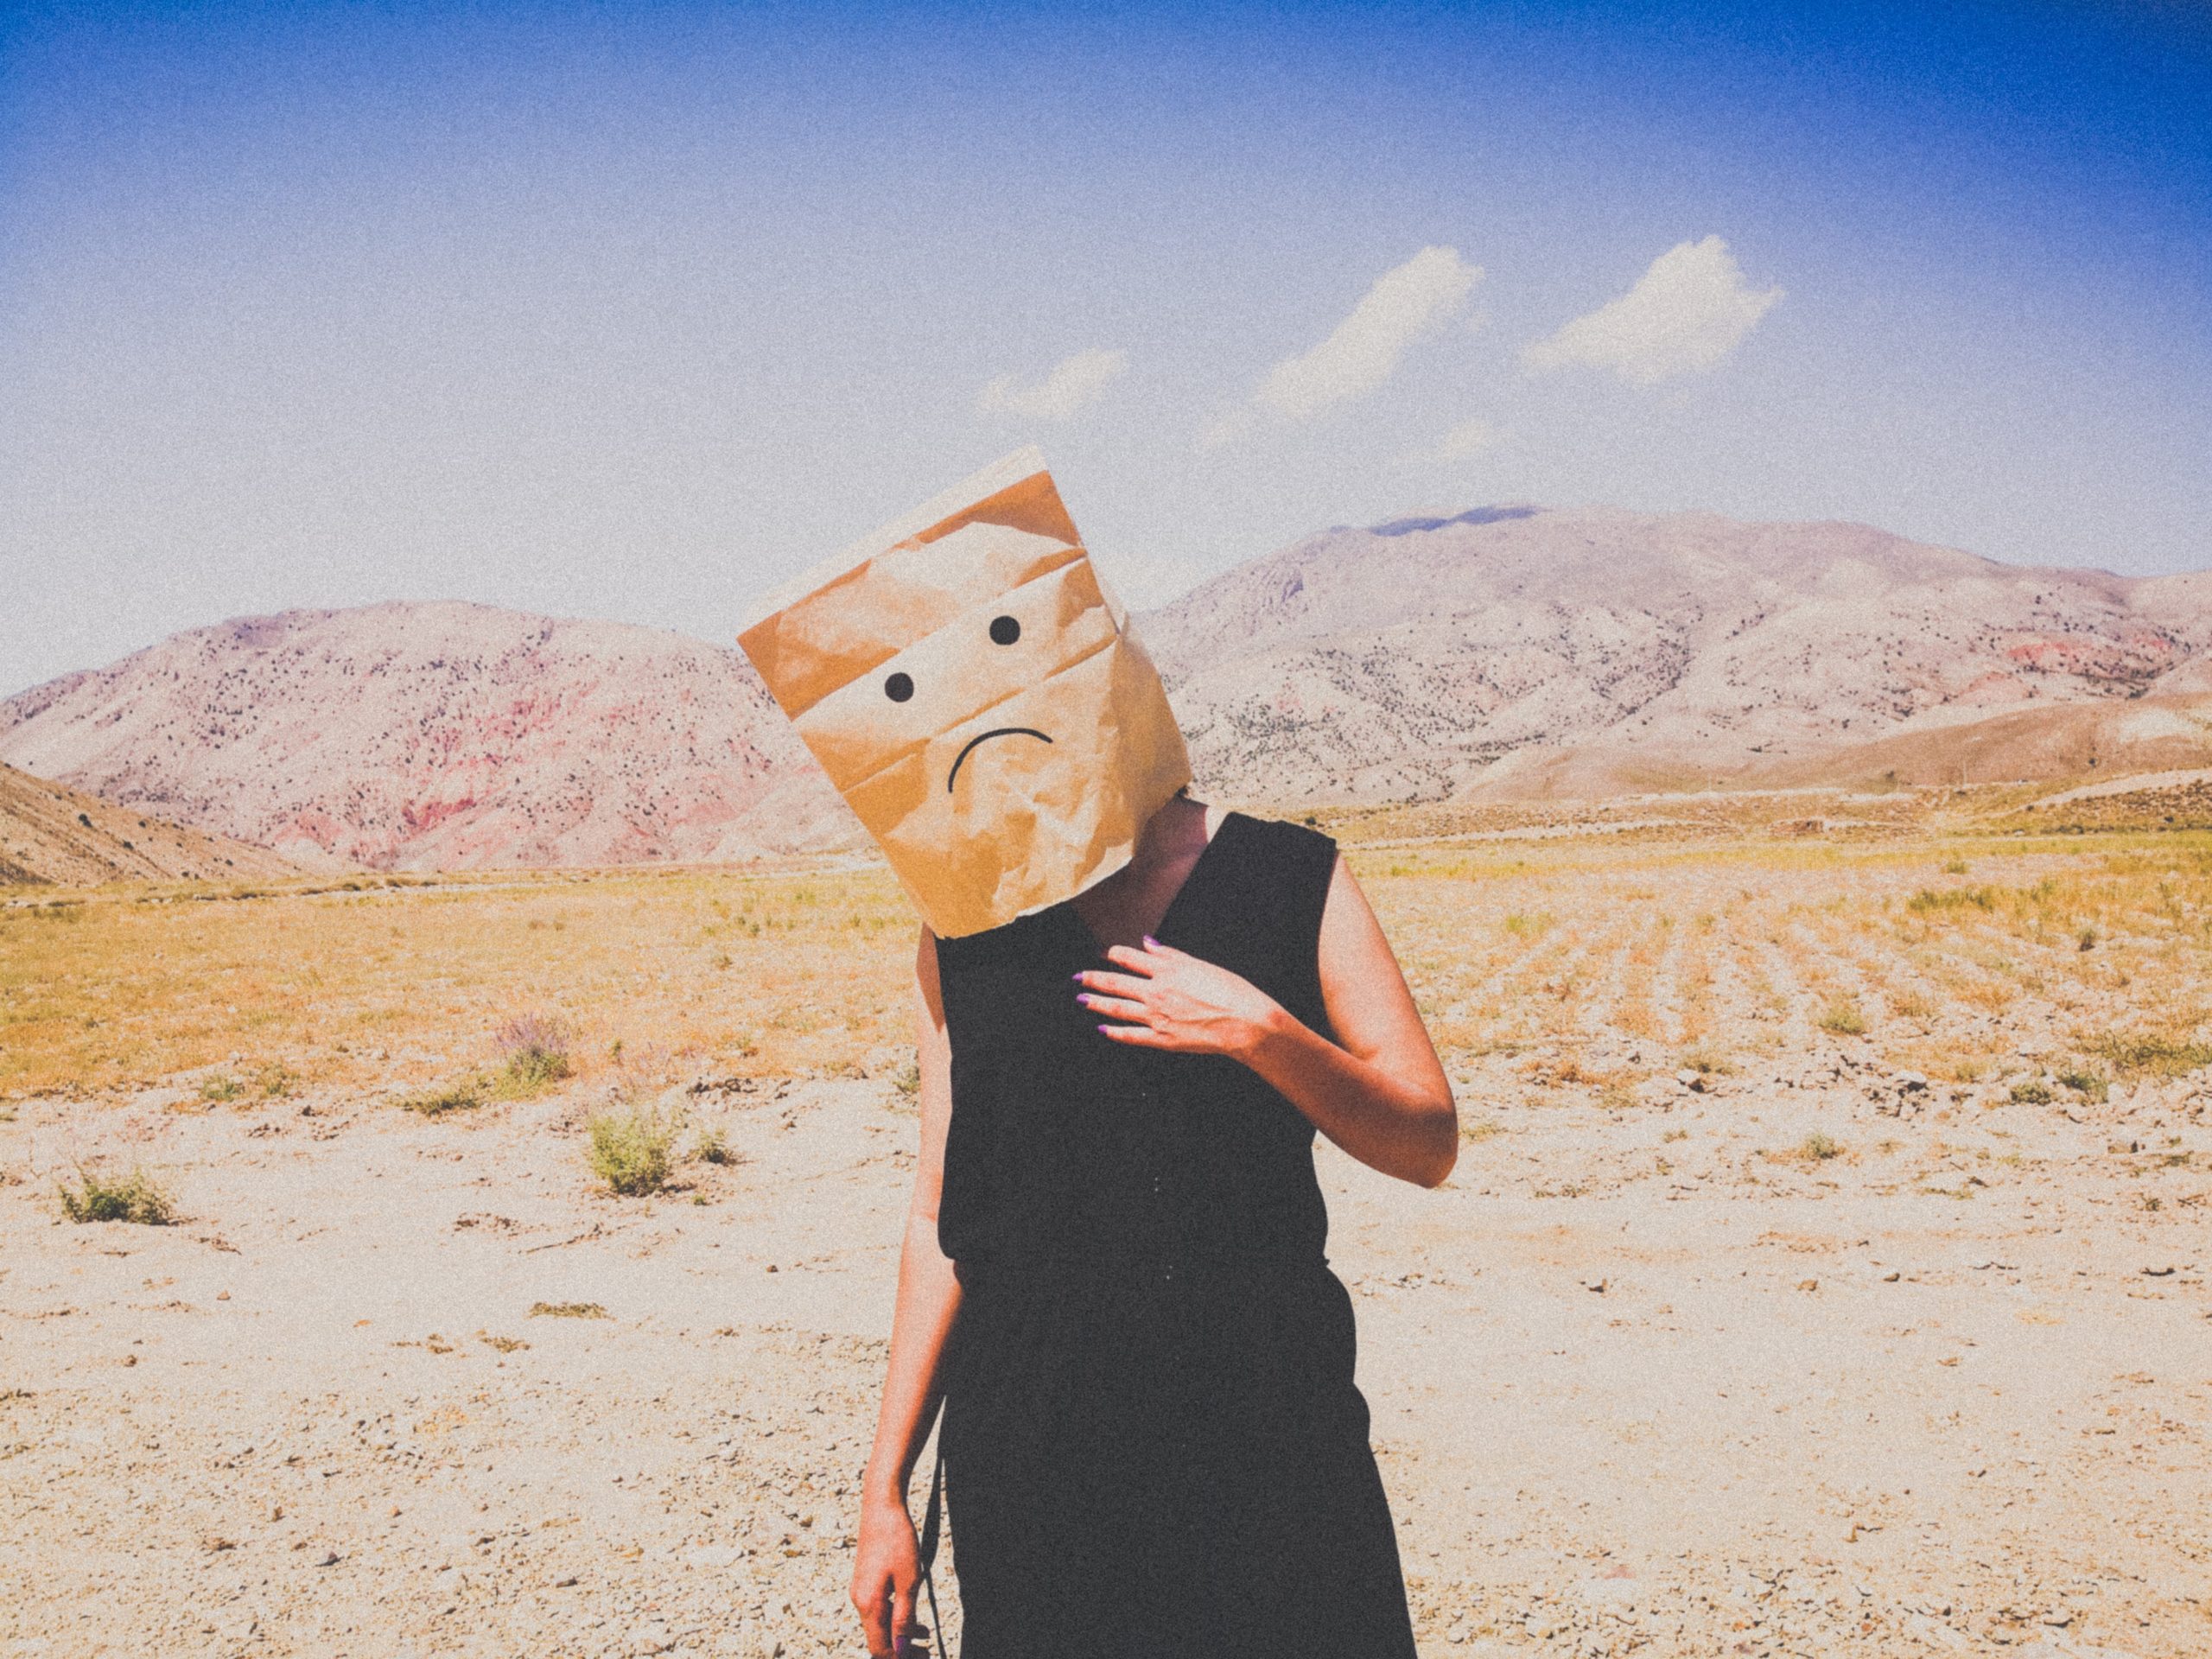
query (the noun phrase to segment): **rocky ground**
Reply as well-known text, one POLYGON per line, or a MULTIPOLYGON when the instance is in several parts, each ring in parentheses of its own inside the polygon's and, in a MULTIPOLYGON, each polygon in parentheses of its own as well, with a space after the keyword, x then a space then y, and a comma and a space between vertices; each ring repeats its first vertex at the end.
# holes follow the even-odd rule
MULTIPOLYGON (((13 1655, 804 1655, 862 1650, 843 1599, 916 1121, 893 1083, 705 1079, 668 1095, 738 1159, 683 1166, 681 1190, 645 1200, 598 1194, 582 1160, 582 1120, 601 1084, 429 1120, 356 1089, 211 1105, 183 1085, 100 1104, 33 1099, 0 1129, 0 1644, 13 1655), (94 1159, 156 1169, 180 1199, 175 1225, 69 1223, 54 1182, 94 1159)), ((1357 1293, 1366 1389, 1427 1658, 1466 1654, 2181 1656, 2212 1652, 2212 1319, 2202 1205, 2212 1135, 2189 1078, 2116 1086, 2101 1103, 1925 1082, 1841 1039, 1711 1074, 1659 1071, 1610 1098, 1529 1086, 1525 1059, 1496 1054, 1468 1070, 1461 1166, 1438 1192, 1389 1184, 1324 1147, 1336 1267, 1357 1293)))

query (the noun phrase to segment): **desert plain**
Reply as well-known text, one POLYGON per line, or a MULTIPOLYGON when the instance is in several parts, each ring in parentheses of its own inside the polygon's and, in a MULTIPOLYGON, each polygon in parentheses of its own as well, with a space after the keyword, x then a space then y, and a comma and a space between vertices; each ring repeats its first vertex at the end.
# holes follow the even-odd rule
MULTIPOLYGON (((7 1655, 851 1655, 863 1650, 844 1598, 916 1134, 909 1006, 912 914, 880 869, 851 860, 758 867, 126 885, 26 893, 0 907, 0 1643, 7 1655), (112 1193, 144 1220, 73 1220, 112 1193)), ((1459 1092, 1464 1147, 1450 1181, 1423 1192, 1317 1148, 1423 1656, 2014 1655, 2082 1659, 2212 1653, 2212 837, 2191 830, 1994 834, 1909 792, 1892 798, 1640 811, 1505 827, 1401 812, 1329 818, 1392 935, 1459 1092)), ((942 1586, 948 1649, 958 1636, 957 1536, 942 1586)))

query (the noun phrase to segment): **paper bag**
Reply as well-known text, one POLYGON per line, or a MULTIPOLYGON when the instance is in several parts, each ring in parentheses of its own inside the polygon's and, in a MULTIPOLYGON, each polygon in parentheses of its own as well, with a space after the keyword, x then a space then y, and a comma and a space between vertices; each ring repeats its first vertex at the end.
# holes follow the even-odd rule
POLYGON ((759 602, 738 640, 810 749, 880 847, 933 931, 944 938, 982 931, 1073 897, 1127 864, 1145 822, 1191 778, 1185 749, 1156 670, 1129 630, 1127 613, 1096 575, 1038 451, 1021 450, 759 602))

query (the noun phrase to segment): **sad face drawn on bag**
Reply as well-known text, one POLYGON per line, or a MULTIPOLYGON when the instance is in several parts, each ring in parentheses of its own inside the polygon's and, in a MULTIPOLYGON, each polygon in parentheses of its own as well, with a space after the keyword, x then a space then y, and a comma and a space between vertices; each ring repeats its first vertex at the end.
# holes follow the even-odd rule
MULTIPOLYGON (((1032 727, 995 727, 968 740, 956 759, 947 778, 946 791, 950 794, 956 785, 961 767, 979 746, 991 739, 1004 737, 1025 737, 1052 743, 1050 735, 1032 727)), ((1019 642, 1021 631, 1019 618, 1003 613, 993 619, 988 632, 993 645, 1009 647, 1019 642)), ((885 695, 895 703, 912 700, 916 690, 912 677, 905 671, 895 671, 884 682, 885 695)))

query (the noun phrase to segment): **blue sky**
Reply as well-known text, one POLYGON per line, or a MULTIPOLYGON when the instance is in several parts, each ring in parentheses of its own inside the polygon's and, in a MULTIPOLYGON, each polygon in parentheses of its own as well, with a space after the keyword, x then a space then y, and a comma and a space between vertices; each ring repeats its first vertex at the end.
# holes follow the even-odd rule
POLYGON ((1325 525, 1510 499, 1860 520, 2006 559, 2152 572, 2212 564, 2212 26, 2185 5, 1961 5, 757 8, 657 7, 10 8, 0 29, 0 694, 238 613, 436 596, 653 623, 725 641, 747 596, 1023 442, 1042 442, 1101 563, 1143 601, 1325 525))

